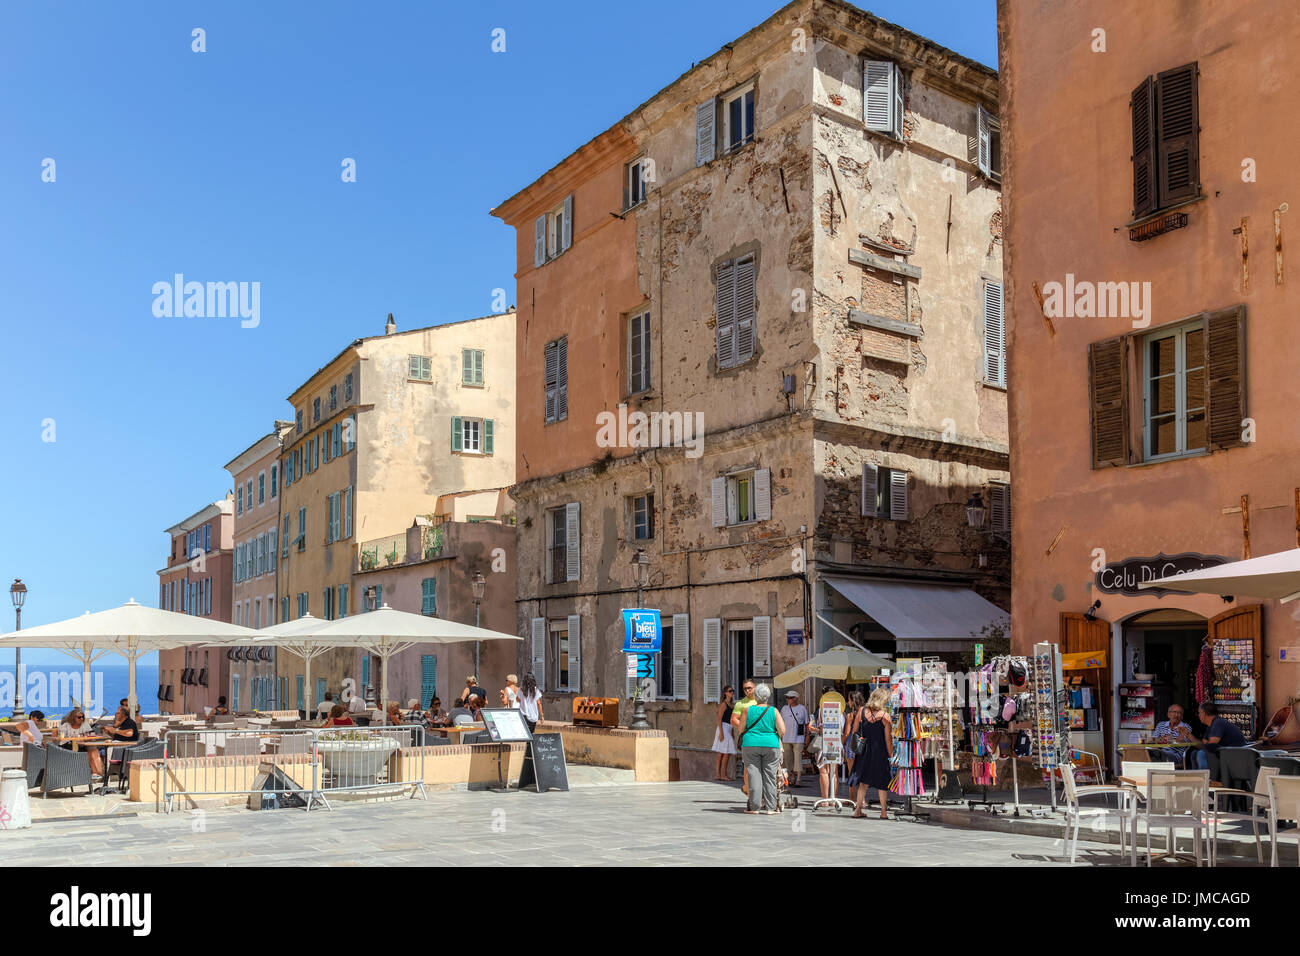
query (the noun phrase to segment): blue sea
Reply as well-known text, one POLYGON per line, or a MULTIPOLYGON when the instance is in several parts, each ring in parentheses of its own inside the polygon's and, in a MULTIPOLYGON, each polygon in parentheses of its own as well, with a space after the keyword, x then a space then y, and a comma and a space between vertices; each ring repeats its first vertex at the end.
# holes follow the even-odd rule
MULTIPOLYGON (((66 713, 74 705, 71 699, 74 695, 91 716, 113 712, 121 699, 128 696, 129 672, 126 663, 102 665, 98 663, 91 666, 91 689, 89 704, 85 695, 76 692, 82 680, 80 663, 70 658, 67 663, 24 664, 27 686, 23 701, 25 711, 39 709, 50 715, 66 713)), ((137 696, 141 714, 157 713, 158 669, 155 656, 153 663, 139 662, 137 666, 137 696)), ((10 716, 13 711, 13 692, 16 685, 14 667, 11 661, 0 666, 0 716, 10 716)))

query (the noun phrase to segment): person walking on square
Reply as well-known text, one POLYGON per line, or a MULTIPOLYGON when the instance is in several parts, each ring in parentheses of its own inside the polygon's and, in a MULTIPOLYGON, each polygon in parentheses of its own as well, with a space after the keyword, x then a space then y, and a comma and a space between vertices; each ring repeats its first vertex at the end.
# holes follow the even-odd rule
POLYGON ((730 684, 723 688, 722 699, 719 705, 715 738, 711 749, 718 754, 715 770, 715 779, 722 781, 729 780, 728 769, 730 756, 737 753, 731 722, 734 705, 734 687, 730 684))
POLYGON ((809 719, 808 710, 799 703, 799 694, 792 689, 785 694, 786 702, 780 711, 785 727, 782 742, 783 761, 792 779, 791 786, 800 786, 802 773, 803 751, 809 719))
POLYGON ((890 764, 892 757, 892 732, 891 721, 887 710, 889 693, 885 688, 876 689, 858 715, 856 730, 862 742, 862 750, 855 760, 848 784, 856 797, 854 817, 861 818, 868 788, 875 788, 878 792, 881 819, 888 819, 888 789, 891 775, 890 764))
POLYGON ((778 779, 781 739, 785 732, 785 726, 780 714, 771 704, 772 690, 768 684, 760 683, 754 689, 754 703, 745 710, 745 726, 740 742, 748 788, 747 813, 776 814, 779 810, 779 794, 778 779))

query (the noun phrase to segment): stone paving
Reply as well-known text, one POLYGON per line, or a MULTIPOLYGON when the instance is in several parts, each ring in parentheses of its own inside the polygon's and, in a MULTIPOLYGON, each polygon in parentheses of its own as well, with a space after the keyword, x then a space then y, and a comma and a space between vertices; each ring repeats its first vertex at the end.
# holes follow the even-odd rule
MULTIPOLYGON (((450 791, 429 794, 429 799, 336 807, 333 811, 286 810, 262 812, 234 809, 42 822, 28 830, 0 833, 0 850, 7 865, 466 865, 723 865, 784 863, 790 865, 1067 865, 1059 839, 892 820, 851 820, 848 811, 754 816, 744 814, 739 788, 725 783, 685 782, 586 787, 547 794, 450 791)), ((1079 865, 1123 865, 1114 847, 1080 842, 1079 865)), ((801 802, 811 798, 811 789, 803 788, 801 802)))

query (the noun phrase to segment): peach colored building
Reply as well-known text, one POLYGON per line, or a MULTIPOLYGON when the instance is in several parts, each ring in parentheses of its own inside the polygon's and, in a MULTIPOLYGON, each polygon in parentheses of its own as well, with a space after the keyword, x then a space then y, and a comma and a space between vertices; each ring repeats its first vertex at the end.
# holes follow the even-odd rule
MULTIPOLYGON (((166 566, 158 572, 160 584, 159 608, 230 623, 232 608, 234 501, 229 497, 210 504, 167 529, 170 547, 166 566)), ((225 652, 210 648, 196 647, 159 651, 159 712, 164 713, 194 713, 215 705, 218 697, 225 694, 230 672, 225 652)))
POLYGON ((1015 647, 1060 640, 1064 651, 1105 651, 1107 666, 1098 676, 1100 730, 1091 741, 1113 767, 1115 745, 1163 720, 1169 704, 1182 704, 1195 729, 1196 673, 1206 640, 1223 659, 1211 693, 1250 736, 1300 688, 1300 638, 1291 606, 1234 597, 1139 591, 1135 585, 1156 576, 1297 547, 1300 524, 1300 425, 1292 409, 1300 342, 1293 330, 1300 299, 1285 241, 1288 201, 1300 191, 1299 134, 1289 122, 1300 88, 1293 52, 1300 43, 1300 21, 1290 4, 1154 4, 1112 0, 1083 5, 1031 0, 999 0, 1009 325, 1011 454, 1015 510, 1012 616, 1015 647))

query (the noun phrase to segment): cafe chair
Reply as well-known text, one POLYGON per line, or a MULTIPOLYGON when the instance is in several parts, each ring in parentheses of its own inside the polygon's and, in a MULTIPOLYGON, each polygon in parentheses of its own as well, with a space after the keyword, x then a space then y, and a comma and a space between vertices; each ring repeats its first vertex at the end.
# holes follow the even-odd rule
POLYGON ((1136 866, 1136 842, 1134 829, 1128 826, 1134 822, 1134 793, 1128 788, 1116 785, 1096 785, 1076 786, 1074 767, 1066 762, 1059 769, 1062 777, 1065 800, 1065 833, 1061 840, 1069 845, 1071 863, 1075 863, 1080 821, 1085 818, 1102 820, 1103 824, 1113 817, 1119 819, 1120 831, 1120 854, 1124 853, 1126 832, 1132 832, 1133 839, 1130 845, 1130 865, 1136 866), (1118 807, 1114 808, 1107 806, 1080 806, 1080 798, 1099 794, 1108 796, 1114 794, 1117 798, 1118 807), (1074 830, 1071 835, 1071 822, 1074 830))
POLYGON ((1175 763, 1168 761, 1155 761, 1143 760, 1141 761, 1122 761, 1121 766, 1121 777, 1128 782, 1140 801, 1145 802, 1147 798, 1147 775, 1150 770, 1172 770, 1176 769, 1175 763))
POLYGON ((45 770, 46 756, 46 747, 24 740, 23 747, 23 768, 27 775, 27 786, 29 790, 39 787, 42 783, 45 770))
POLYGON ((118 784, 120 789, 126 787, 129 781, 129 765, 134 761, 154 759, 163 759, 166 748, 164 740, 156 740, 145 743, 141 743, 134 746, 121 749, 122 756, 120 762, 119 779, 118 784))
POLYGON ((1219 748, 1221 776, 1224 790, 1233 789, 1250 792, 1254 785, 1260 765, 1261 752, 1251 747, 1219 748))
POLYGON ((1203 847, 1209 827, 1209 814, 1210 772, 1206 770, 1181 771, 1179 770, 1148 770, 1147 779, 1145 813, 1147 867, 1152 864, 1151 833, 1153 827, 1164 829, 1168 832, 1167 851, 1175 856, 1177 831, 1181 829, 1189 829, 1193 832, 1195 862, 1198 867, 1202 865, 1203 847))
POLYGON ((312 742, 309 734, 284 734, 279 739, 278 753, 282 755, 287 754, 303 754, 310 753, 312 749, 312 742))
POLYGON ((1293 756, 1279 754, 1263 753, 1260 758, 1260 767, 1277 767, 1280 776, 1300 776, 1300 759, 1293 756))
MULTIPOLYGON (((1271 857, 1270 866, 1275 867, 1279 866, 1277 850, 1279 829, 1277 820, 1285 819, 1300 823, 1300 776, 1289 776, 1280 774, 1271 775, 1268 779, 1268 790, 1270 801, 1268 809, 1271 847, 1271 857)), ((1300 842, 1296 848, 1300 855, 1300 842)))
POLYGON ((71 751, 52 745, 46 752, 45 771, 42 783, 42 796, 47 797, 52 790, 69 789, 83 785, 87 787, 89 793, 93 792, 93 782, 88 751, 71 751))
POLYGON ((223 747, 218 748, 220 754, 225 756, 246 755, 255 755, 260 753, 260 741, 257 735, 247 734, 249 735, 233 735, 227 736, 223 747))
POLYGON ((1258 864, 1263 862, 1259 825, 1261 818, 1267 823, 1266 814, 1271 804, 1268 786, 1268 780, 1279 772, 1276 767, 1260 767, 1257 773, 1253 790, 1226 788, 1216 788, 1211 791, 1212 807, 1211 866, 1217 865, 1218 828, 1221 821, 1251 821, 1255 838, 1258 864), (1246 798, 1249 802, 1250 812, 1231 812, 1222 808, 1221 800, 1246 798))

